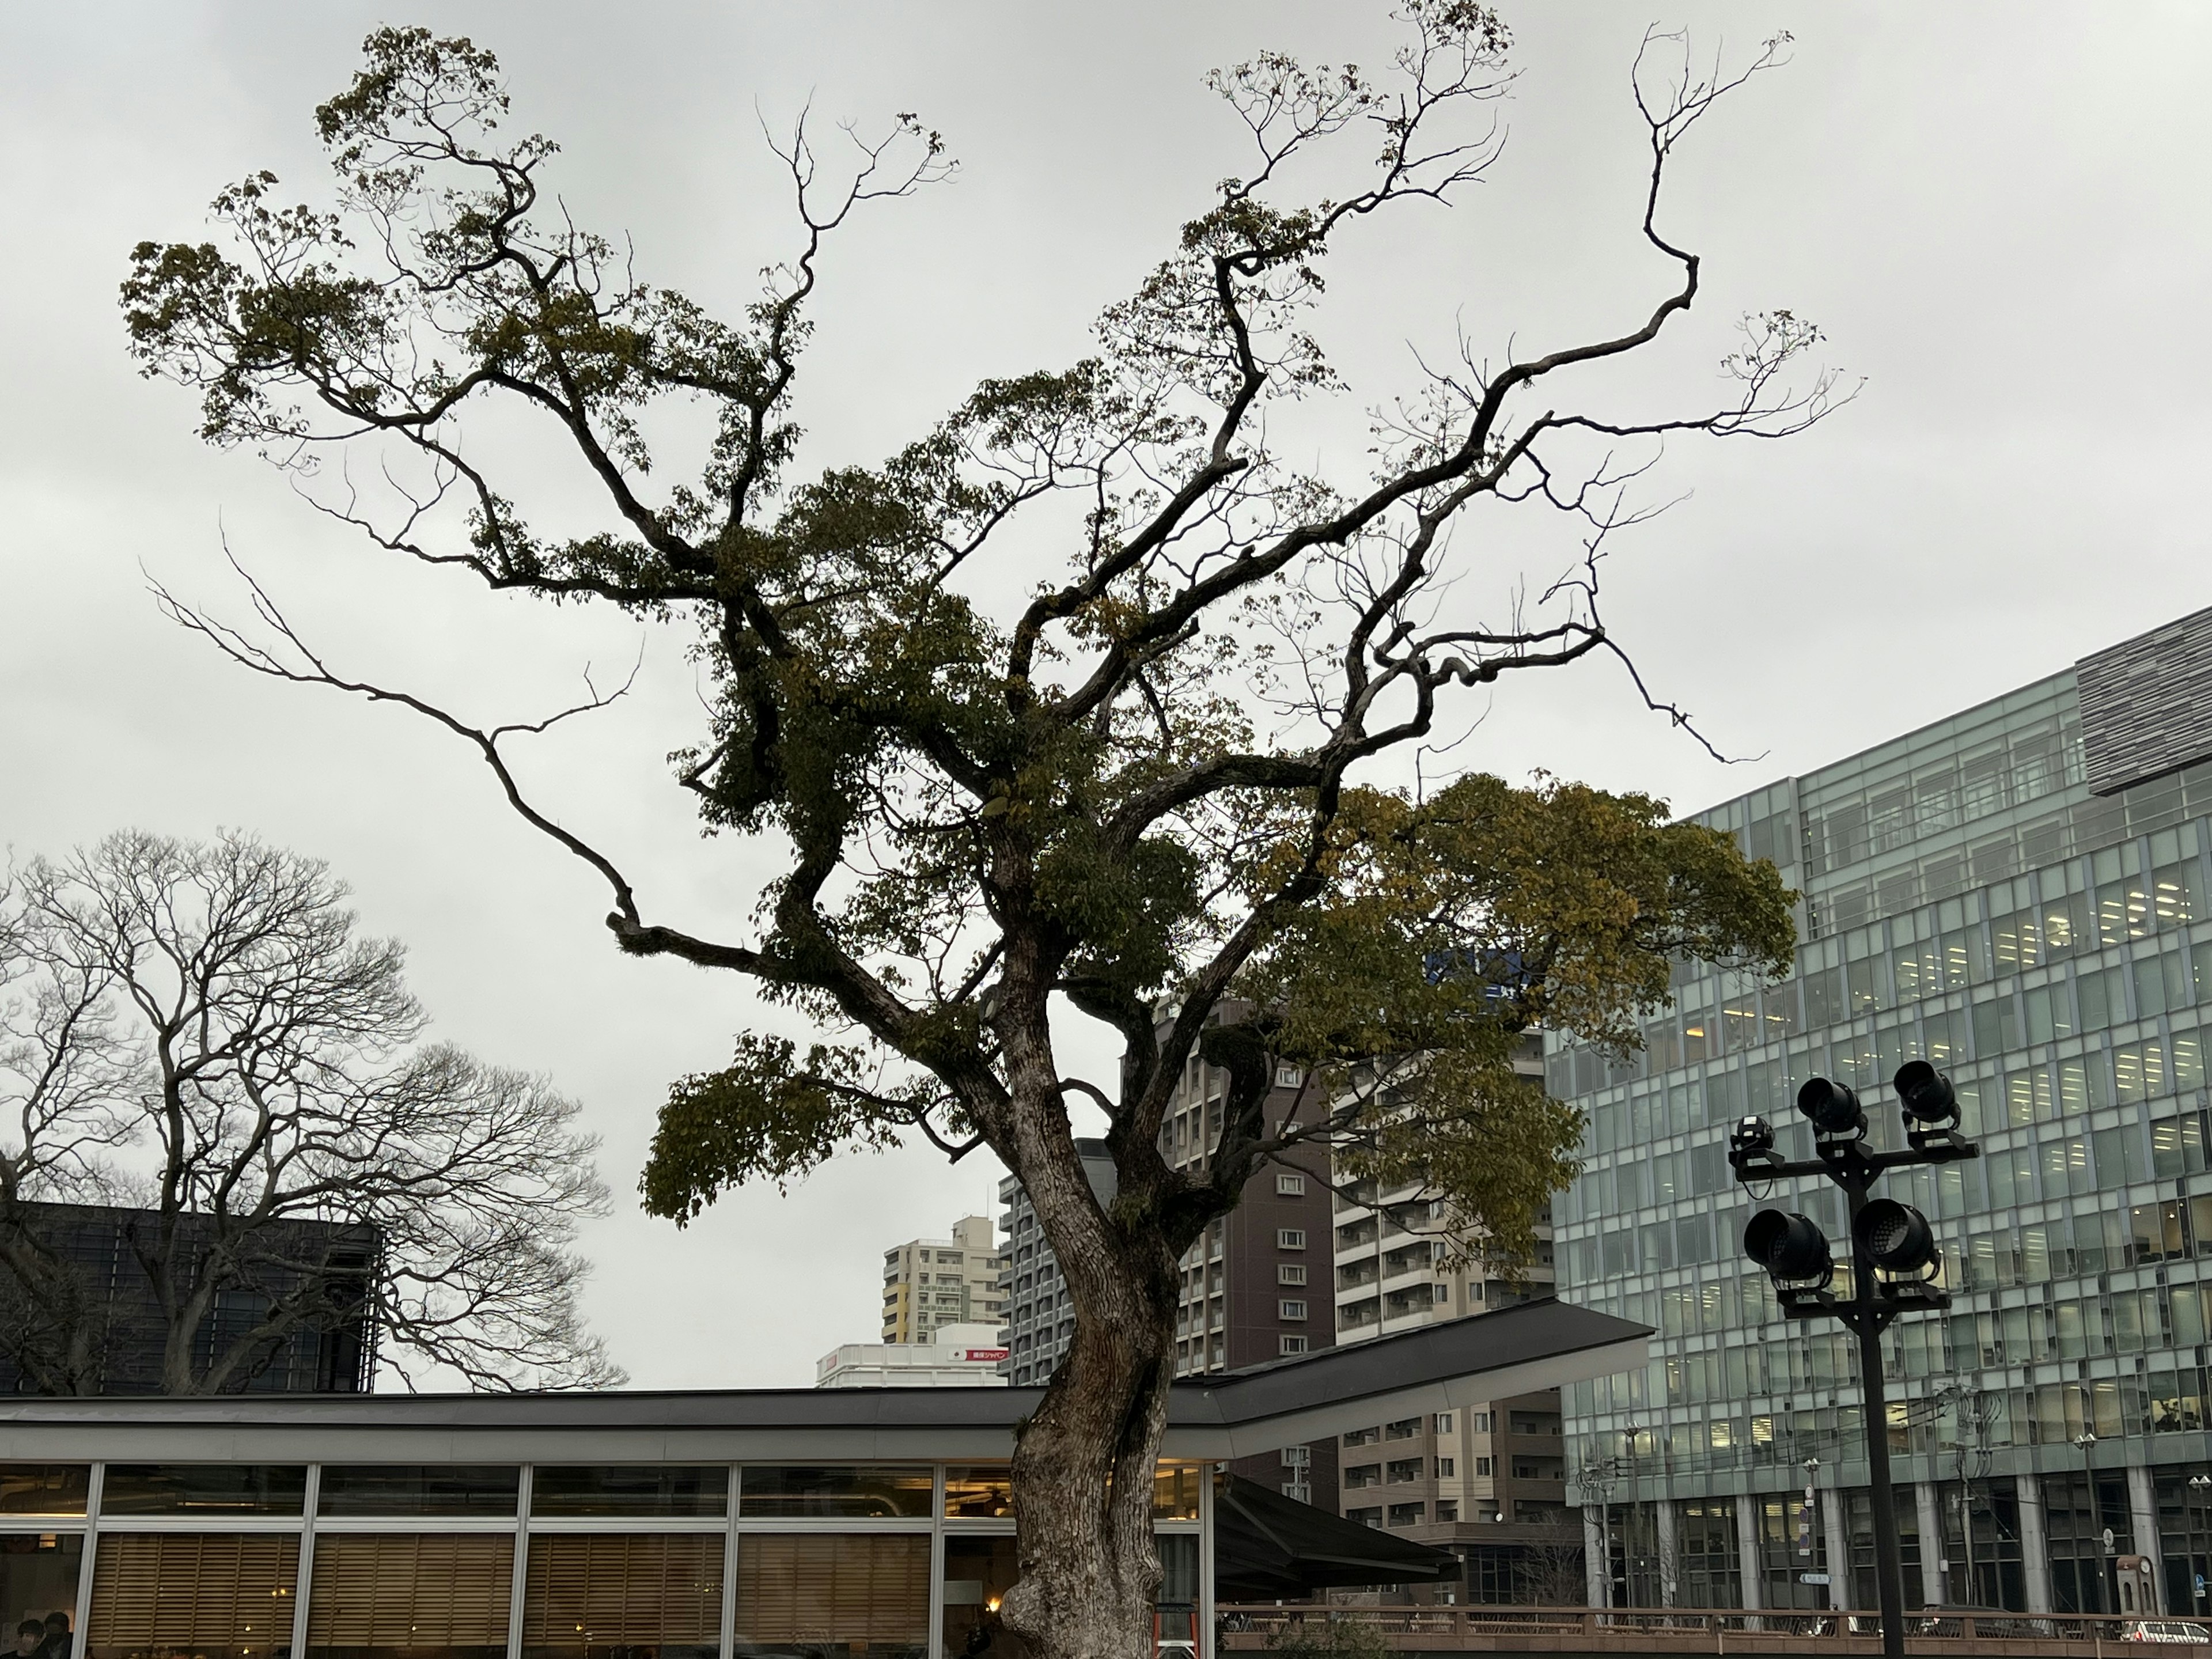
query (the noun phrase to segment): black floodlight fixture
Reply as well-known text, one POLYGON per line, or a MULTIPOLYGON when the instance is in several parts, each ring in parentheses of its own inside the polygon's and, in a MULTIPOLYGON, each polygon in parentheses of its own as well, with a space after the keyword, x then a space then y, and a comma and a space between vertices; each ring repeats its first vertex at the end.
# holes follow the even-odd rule
POLYGON ((1923 1059, 1906 1062, 1895 1074, 1893 1084, 1907 1118, 1918 1125, 1950 1127, 1960 1121, 1960 1111, 1950 1080, 1923 1059))
POLYGON ((1796 1097, 1796 1106, 1822 1135, 1845 1138, 1863 1137, 1866 1133, 1867 1121, 1852 1089, 1816 1076, 1802 1086, 1796 1097))
POLYGON ((1887 1198, 1871 1200, 1865 1204, 1853 1224, 1856 1252, 1877 1268, 1893 1274, 1922 1273, 1936 1261, 1938 1250, 1928 1220, 1917 1208, 1887 1198))
POLYGON ((1828 1241, 1817 1224, 1803 1215, 1771 1208, 1756 1212, 1746 1226, 1742 1242, 1747 1256, 1766 1269, 1777 1282, 1800 1285, 1826 1285, 1832 1278, 1832 1256, 1828 1241))
POLYGON ((1729 1141, 1729 1159, 1733 1167, 1741 1170, 1747 1163, 1760 1163, 1772 1160, 1775 1144, 1775 1134, 1771 1125, 1762 1116, 1749 1115, 1739 1119, 1730 1132, 1729 1141))

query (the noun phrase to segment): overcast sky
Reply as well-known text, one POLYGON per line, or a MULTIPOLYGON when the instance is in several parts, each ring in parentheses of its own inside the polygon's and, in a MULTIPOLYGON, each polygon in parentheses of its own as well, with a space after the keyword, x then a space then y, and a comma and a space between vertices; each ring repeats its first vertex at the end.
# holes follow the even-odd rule
MULTIPOLYGON (((542 713, 639 648, 620 619, 532 605, 379 562, 313 514, 261 463, 202 448, 186 394, 137 380, 123 350, 114 290, 135 240, 194 236, 217 186, 265 166, 307 195, 323 185, 308 112, 349 76, 368 27, 410 21, 475 37, 507 61, 521 125, 562 141, 557 188, 580 220, 634 236, 641 272, 732 313, 791 242, 758 129, 799 106, 866 123, 908 109, 944 131, 963 165, 956 182, 872 216, 829 259, 799 406, 819 463, 876 458, 918 432, 983 376, 1068 362, 1100 307, 1132 288, 1243 152, 1201 73, 1264 47, 1379 64, 1395 38, 1380 8, 1351 4, 636 3, 161 4, 0 9, 0 176, 9 249, 0 278, 0 837, 21 857, 133 826, 189 836, 237 825, 326 859, 354 886, 367 927, 402 938, 441 1033, 496 1061, 544 1071, 587 1104, 618 1212, 591 1231, 591 1316, 640 1386, 803 1385, 820 1352, 876 1333, 880 1251, 988 1206, 999 1170, 922 1152, 842 1159, 790 1194, 736 1194, 684 1234, 637 1213, 631 1193, 656 1104, 672 1076, 717 1065, 759 1012, 741 983, 613 952, 592 879, 500 811, 481 767, 410 719, 246 676, 158 618, 141 569, 217 608, 234 605, 222 537, 346 669, 410 684, 489 720, 542 713)), ((1596 664, 1501 693, 1455 763, 1660 791, 1686 811, 1840 757, 2209 602, 2198 486, 2206 469, 2212 11, 2200 6, 1721 5, 1650 11, 1611 3, 1509 6, 1520 70, 1504 160, 1459 209, 1413 213, 1336 258, 1322 340, 1367 402, 1413 385, 1412 356, 1465 332, 1493 356, 1535 350, 1642 318, 1670 275, 1634 235, 1642 162, 1626 70, 1647 21, 1746 54, 1780 21, 1796 33, 1792 65, 1750 88, 1683 149, 1665 222, 1705 258, 1705 293, 1668 351, 1601 389, 1626 413, 1703 400, 1737 313, 1782 306, 1818 320, 1863 394, 1830 423, 1788 444, 1676 445, 1653 475, 1651 495, 1684 501, 1617 549, 1609 618, 1657 692, 1692 709, 1723 749, 1762 759, 1724 768, 1639 708, 1618 669, 1596 664)), ((735 932, 771 855, 700 836, 658 757, 690 737, 694 692, 676 640, 656 640, 631 703, 530 757, 534 787, 641 876, 649 912, 735 932)), ((1468 604, 1488 604, 1545 549, 1521 544, 1468 565, 1468 604)))

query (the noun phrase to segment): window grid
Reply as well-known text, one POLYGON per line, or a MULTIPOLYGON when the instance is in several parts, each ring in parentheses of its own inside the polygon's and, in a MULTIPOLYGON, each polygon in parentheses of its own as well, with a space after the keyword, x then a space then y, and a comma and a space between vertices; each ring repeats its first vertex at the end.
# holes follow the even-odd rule
MULTIPOLYGON (((928 1539, 929 1654, 938 1659, 942 1632, 943 1541, 947 1536, 1013 1535, 1012 1520, 952 1517, 945 1514, 945 1464, 900 1465, 930 1471, 932 1513, 915 1516, 738 1516, 744 1464, 727 1464, 728 1498, 723 1516, 529 1515, 533 1465, 521 1464, 516 1515, 491 1516, 441 1513, 395 1516, 315 1516, 322 1465, 305 1464, 306 1503, 298 1516, 106 1515, 101 1506, 106 1463, 92 1462, 83 1514, 9 1516, 10 1522, 84 1539, 73 1626, 88 1646, 100 1611, 101 1549, 107 1547, 106 1582, 118 1583, 134 1556, 190 1547, 192 1539, 232 1540, 258 1563, 273 1549, 281 1553, 294 1604, 280 1616, 291 1651, 302 1654, 315 1644, 313 1603, 318 1534, 331 1534, 324 1568, 348 1559, 377 1559, 374 1540, 417 1539, 434 1553, 459 1551, 472 1563, 484 1552, 470 1540, 513 1540, 496 1564, 504 1574, 507 1659, 519 1659, 530 1617, 529 1544, 532 1536, 581 1540, 586 1535, 668 1539, 672 1548, 684 1536, 719 1538, 721 1589, 715 1646, 722 1659, 732 1659, 737 1589, 744 1536, 902 1535, 928 1539)), ((1212 1486, 1197 1464, 1198 1520, 1157 1519, 1158 1534, 1205 1535, 1212 1486)), ((1285 1337, 1285 1353, 1305 1352, 1304 1337, 1285 1337)), ((374 1583, 356 1569, 350 1583, 374 1583)))

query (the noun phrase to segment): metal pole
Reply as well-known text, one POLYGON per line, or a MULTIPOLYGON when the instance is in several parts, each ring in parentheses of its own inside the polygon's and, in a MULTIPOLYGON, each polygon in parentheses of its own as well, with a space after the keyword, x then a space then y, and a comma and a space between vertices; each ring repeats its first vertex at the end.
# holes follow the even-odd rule
POLYGON ((2205 1581, 2205 1516, 2203 1510, 2206 1493, 2212 1493, 2212 1475, 2190 1475, 2190 1613, 2200 1613, 2205 1595, 2203 1585, 2205 1581))
POLYGON ((1975 1417, 1974 1428, 1978 1426, 1979 1395, 1962 1393, 1960 1398, 1960 1502, 1966 1592, 1961 1599, 1962 1605, 1977 1606, 1981 1604, 1975 1561, 1970 1455, 1964 1437, 1970 1425, 1966 1420, 1970 1412, 1975 1417))
POLYGON ((1643 1431, 1633 1424, 1624 1430, 1630 1468, 1627 1492, 1627 1512, 1624 1518, 1624 1573, 1628 1589, 1629 1605, 1638 1607, 1648 1605, 1638 1578, 1638 1553, 1642 1532, 1640 1510, 1638 1437, 1643 1431))
MULTIPOLYGON (((1881 1324, 1876 1321, 1871 1265, 1853 1260, 1853 1323, 1859 1346, 1869 1471, 1876 1575, 1885 1659, 1905 1659, 1901 1556, 1889 1471, 1886 1405, 1881 1347, 1881 1324)), ((1856 1222, 1866 1200, 1866 1183, 1856 1181, 1846 1187, 1854 1239, 1858 1236, 1856 1222)))
MULTIPOLYGON (((2091 1547, 2094 1553, 2100 1549, 2101 1512, 2093 1462, 2094 1451, 2098 1437, 2093 1431, 2086 1429, 2074 1438, 2073 1443, 2082 1454, 2088 1515, 2092 1524, 2091 1547)), ((2100 1553, 2097 1577, 2100 1600, 2104 1600, 2108 1593, 2106 1583, 2107 1576, 2100 1553)), ((2111 1591, 2112 1610, 2117 1612, 2116 1583, 2111 1591)), ((2085 1395, 2083 1402, 2086 1409, 2089 1403, 2085 1395)))

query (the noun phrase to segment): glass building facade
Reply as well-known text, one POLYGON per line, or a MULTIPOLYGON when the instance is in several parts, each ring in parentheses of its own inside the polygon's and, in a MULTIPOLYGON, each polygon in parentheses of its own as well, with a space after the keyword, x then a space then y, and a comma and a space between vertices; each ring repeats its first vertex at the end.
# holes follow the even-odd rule
POLYGON ((1644 1052, 1627 1065, 1553 1038, 1546 1056, 1548 1087, 1587 1112, 1584 1172, 1557 1207, 1557 1272, 1561 1297, 1656 1328, 1649 1367, 1566 1390, 1569 1501, 1583 1505, 1592 1599, 1619 1605, 1874 1606, 1872 1531, 1855 1340, 1834 1321, 1784 1321, 1765 1275, 1741 1254, 1742 1224, 1767 1204, 1812 1216, 1847 1255, 1844 1194, 1825 1180, 1737 1187, 1725 1158, 1729 1126, 1748 1113, 1767 1117, 1787 1158, 1813 1155, 1795 1090, 1820 1074, 1860 1091, 1877 1147, 1905 1144, 1890 1079, 1905 1060, 1925 1058, 1953 1079, 1978 1160, 1889 1175, 1875 1190, 1919 1206, 1935 1226, 1949 1310, 1902 1317, 1883 1338, 1888 1438, 1910 1602, 2109 1612, 2127 1557, 2141 1558, 2166 1613, 2204 1612, 2212 1563, 2212 1478, 2204 1374, 2212 1311, 2212 1109, 2203 1055, 2212 1015, 2212 613, 2204 612, 1820 771, 1773 784, 1702 813, 1802 892, 1796 972, 1778 985, 1691 965, 1677 969, 1674 1009, 1646 1027, 1644 1052))

